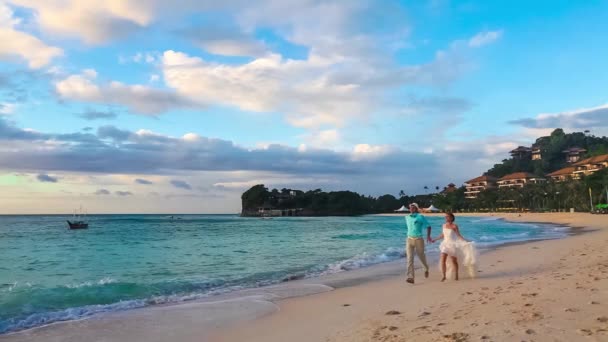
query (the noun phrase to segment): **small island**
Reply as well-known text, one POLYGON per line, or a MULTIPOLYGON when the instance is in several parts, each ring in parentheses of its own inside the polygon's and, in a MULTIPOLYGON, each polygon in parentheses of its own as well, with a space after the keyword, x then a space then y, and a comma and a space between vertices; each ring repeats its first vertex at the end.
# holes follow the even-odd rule
POLYGON ((248 217, 270 217, 293 216, 352 216, 387 212, 391 212, 400 206, 400 201, 392 195, 384 195, 377 198, 363 195, 350 191, 339 191, 325 192, 320 189, 305 191, 284 188, 280 190, 276 189, 269 190, 262 184, 258 184, 243 193, 241 197, 242 201, 242 209, 241 216, 248 217))

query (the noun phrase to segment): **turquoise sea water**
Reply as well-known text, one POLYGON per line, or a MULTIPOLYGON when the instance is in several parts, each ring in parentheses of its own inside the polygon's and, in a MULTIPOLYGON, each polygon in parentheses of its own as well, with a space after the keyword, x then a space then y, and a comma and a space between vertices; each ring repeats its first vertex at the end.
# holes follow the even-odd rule
MULTIPOLYGON (((360 217, 286 218, 265 219, 240 217, 232 215, 183 215, 179 220, 159 215, 101 215, 90 217, 90 230, 68 230, 63 216, 0 216, 0 334, 55 322, 90 316, 99 313, 195 299, 244 288, 257 287, 294 279, 350 270, 402 258, 405 231, 403 217, 364 216, 360 217)), ((494 219, 457 217, 464 236, 475 241, 482 247, 506 242, 561 237, 568 231, 563 227, 516 224, 494 219)), ((429 221, 434 227, 434 236, 438 235, 443 218, 430 216, 429 221)), ((429 247, 429 253, 436 253, 436 245, 429 247)))

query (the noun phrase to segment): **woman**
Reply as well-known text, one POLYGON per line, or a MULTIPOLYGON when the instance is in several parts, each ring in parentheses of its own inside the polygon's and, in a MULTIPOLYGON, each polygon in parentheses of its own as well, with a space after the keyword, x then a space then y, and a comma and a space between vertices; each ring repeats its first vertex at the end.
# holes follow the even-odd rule
POLYGON ((446 213, 445 218, 445 223, 442 227, 443 231, 441 235, 432 241, 434 242, 443 238, 444 240, 439 247, 441 254, 440 262, 441 270, 443 275, 442 282, 446 280, 446 265, 447 257, 449 256, 454 267, 455 276, 455 280, 459 280, 458 267, 459 269, 458 260, 460 258, 464 265, 469 268, 471 277, 475 276, 474 266, 476 262, 476 251, 473 243, 465 239, 461 234, 458 225, 454 224, 455 216, 451 213, 446 213))

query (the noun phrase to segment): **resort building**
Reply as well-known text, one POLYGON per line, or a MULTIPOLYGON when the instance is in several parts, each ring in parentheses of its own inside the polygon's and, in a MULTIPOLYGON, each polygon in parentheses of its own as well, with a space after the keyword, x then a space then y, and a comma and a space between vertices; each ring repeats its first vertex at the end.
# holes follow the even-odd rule
POLYGON ((477 198, 478 194, 482 191, 487 189, 496 187, 497 178, 490 176, 484 175, 479 177, 478 177, 465 182, 466 191, 465 192, 465 198, 469 199, 473 199, 477 198))
POLYGON ((566 154, 566 161, 569 163, 575 163, 579 161, 582 156, 586 151, 586 149, 579 148, 577 147, 573 147, 567 149, 562 152, 566 154))
POLYGON ((563 181, 569 179, 579 179, 583 176, 587 176, 595 172, 608 167, 608 154, 592 157, 581 160, 575 163, 571 166, 558 170, 547 175, 549 177, 555 181, 563 181))
POLYGON ((565 181, 569 179, 575 179, 574 176, 573 172, 575 171, 575 167, 571 166, 569 167, 563 168, 548 174, 546 176, 552 180, 558 182, 565 181))
POLYGON ((545 178, 539 177, 527 172, 518 172, 509 174, 501 178, 496 182, 499 188, 510 187, 522 187, 527 184, 536 184, 540 183, 545 182, 545 178))
POLYGON ((573 172, 574 175, 589 175, 604 168, 608 167, 608 154, 604 154, 606 155, 602 155, 584 159, 574 164, 575 169, 573 172))
POLYGON ((532 146, 531 153, 532 160, 541 160, 542 158, 542 153, 541 148, 536 146, 532 146))
POLYGON ((531 148, 522 146, 519 146, 519 147, 509 152, 513 158, 519 159, 522 159, 530 157, 532 150, 531 148))

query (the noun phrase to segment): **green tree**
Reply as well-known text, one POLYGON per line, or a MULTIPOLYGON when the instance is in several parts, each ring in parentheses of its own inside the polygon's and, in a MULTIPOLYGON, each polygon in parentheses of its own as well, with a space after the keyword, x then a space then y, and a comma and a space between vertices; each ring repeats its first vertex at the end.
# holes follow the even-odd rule
POLYGON ((243 193, 241 197, 242 201, 242 205, 243 209, 253 210, 264 205, 268 201, 270 197, 270 193, 269 193, 267 188, 262 184, 258 184, 243 193))

